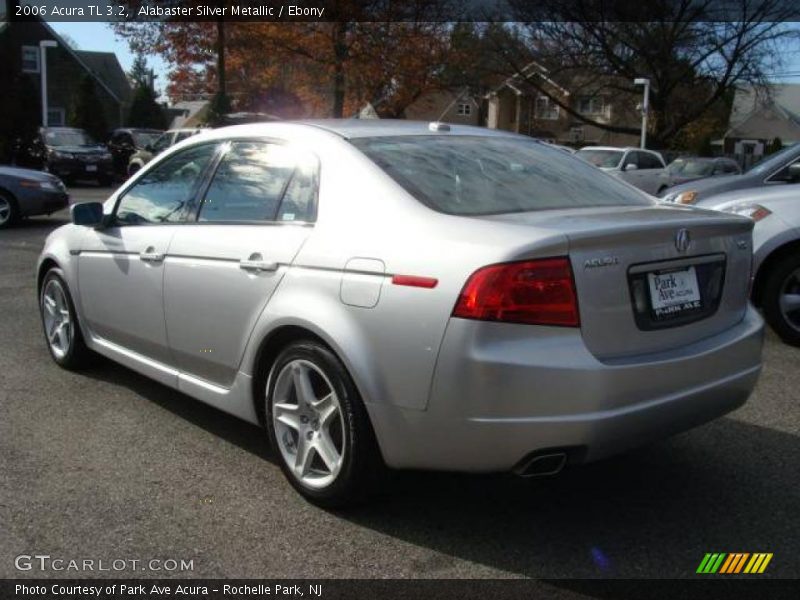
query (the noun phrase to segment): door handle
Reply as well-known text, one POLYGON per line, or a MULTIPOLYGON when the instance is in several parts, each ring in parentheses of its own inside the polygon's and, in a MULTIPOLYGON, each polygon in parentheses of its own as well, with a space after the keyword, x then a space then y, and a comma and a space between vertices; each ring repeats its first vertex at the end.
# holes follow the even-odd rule
POLYGON ((278 263, 266 261, 263 259, 262 255, 258 253, 255 253, 250 255, 247 259, 242 259, 239 263, 239 267, 244 270, 253 272, 274 271, 278 270, 278 263))
POLYGON ((148 246, 144 251, 139 254, 140 260, 146 262, 150 262, 155 263, 163 261, 166 256, 162 253, 156 252, 154 246, 148 246))

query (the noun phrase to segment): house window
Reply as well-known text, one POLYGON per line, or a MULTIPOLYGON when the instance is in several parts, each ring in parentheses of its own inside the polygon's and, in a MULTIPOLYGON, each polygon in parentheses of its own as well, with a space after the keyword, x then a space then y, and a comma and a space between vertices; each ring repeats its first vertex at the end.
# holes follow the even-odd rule
POLYGON ((472 113, 472 105, 469 103, 459 103, 457 107, 457 116, 470 116, 472 113))
POLYGON ((559 106, 553 102, 546 96, 539 96, 536 98, 535 113, 536 119, 547 120, 557 120, 559 117, 559 106))
POLYGON ((57 107, 48 107, 48 125, 52 127, 61 127, 65 125, 65 109, 57 107))
POLYGON ((39 61, 40 57, 39 48, 35 46, 22 46, 22 71, 28 73, 40 73, 40 63, 39 61))
POLYGON ((610 111, 610 105, 606 103, 605 98, 601 96, 585 96, 578 99, 578 112, 584 115, 599 116, 607 116, 610 111))
POLYGON ((570 141, 574 143, 580 142, 584 141, 584 130, 582 126, 574 126, 570 128, 570 141))

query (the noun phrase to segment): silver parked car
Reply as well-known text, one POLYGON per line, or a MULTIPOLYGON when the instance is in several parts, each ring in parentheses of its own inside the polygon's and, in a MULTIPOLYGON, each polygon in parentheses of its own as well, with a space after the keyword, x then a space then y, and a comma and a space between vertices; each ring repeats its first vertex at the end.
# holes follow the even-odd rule
POLYGON ((735 174, 698 180, 674 186, 663 191, 660 196, 666 202, 671 202, 681 204, 696 204, 703 200, 725 192, 762 187, 793 185, 800 183, 800 144, 796 143, 774 154, 767 156, 740 175, 735 174))
POLYGON ((761 308, 768 322, 784 341, 795 346, 800 346, 800 187, 795 186, 765 187, 739 190, 710 197, 698 202, 700 206, 747 216, 755 221, 754 233, 753 302, 761 308))
POLYGON ((336 506, 361 497, 381 466, 479 472, 512 471, 522 475, 552 474, 566 465, 601 458, 708 421, 742 405, 754 387, 760 370, 763 322, 748 302, 753 221, 743 217, 685 207, 663 206, 635 189, 533 139, 504 132, 434 123, 353 120, 249 125, 213 130, 184 141, 147 165, 104 203, 73 206, 73 222, 49 236, 37 267, 40 306, 48 348, 57 364, 74 369, 95 351, 222 410, 265 427, 290 483, 313 502, 336 506))
POLYGON ((680 157, 671 162, 661 174, 659 186, 657 191, 660 196, 668 188, 704 178, 741 174, 741 169, 736 161, 723 157, 680 157))
POLYGON ((576 156, 605 171, 652 195, 656 194, 662 184, 661 178, 666 166, 663 158, 659 152, 630 147, 624 148, 594 146, 582 148, 575 153, 576 156))

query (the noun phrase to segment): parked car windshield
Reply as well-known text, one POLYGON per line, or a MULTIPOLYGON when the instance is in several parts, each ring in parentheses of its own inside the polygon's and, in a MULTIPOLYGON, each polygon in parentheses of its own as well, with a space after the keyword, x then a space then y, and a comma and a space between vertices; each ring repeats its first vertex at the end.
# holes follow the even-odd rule
POLYGON ((617 168, 624 154, 623 151, 603 149, 605 150, 587 148, 577 151, 576 156, 597 167, 602 168, 617 168))
POLYGON ((714 169, 714 165, 713 161, 692 159, 677 159, 667 167, 672 175, 699 176, 706 176, 711 175, 714 169))
POLYGON ((483 215, 578 207, 624 205, 648 205, 652 203, 644 194, 610 176, 600 175, 597 170, 561 151, 532 140, 482 136, 398 136, 400 137, 357 138, 350 141, 418 200, 437 211, 457 215, 483 215))
POLYGON ((746 172, 748 174, 753 174, 757 175, 766 174, 781 167, 795 155, 798 153, 798 147, 796 143, 774 154, 766 157, 749 168, 746 172))
POLYGON ((85 132, 81 130, 47 130, 45 133, 45 140, 47 145, 56 147, 61 146, 90 146, 97 145, 95 141, 85 132))
POLYGON ((152 144, 159 138, 160 134, 159 132, 133 132, 133 137, 135 145, 140 148, 145 148, 147 145, 152 144))

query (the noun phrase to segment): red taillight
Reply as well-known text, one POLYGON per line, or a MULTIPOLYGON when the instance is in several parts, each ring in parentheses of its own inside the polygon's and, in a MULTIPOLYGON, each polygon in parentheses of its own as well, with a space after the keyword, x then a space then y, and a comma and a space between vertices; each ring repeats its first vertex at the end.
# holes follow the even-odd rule
POLYGON ((579 323, 577 297, 570 264, 568 258, 561 257, 486 266, 473 273, 465 285, 453 311, 453 316, 470 319, 531 324, 577 327, 579 323))

